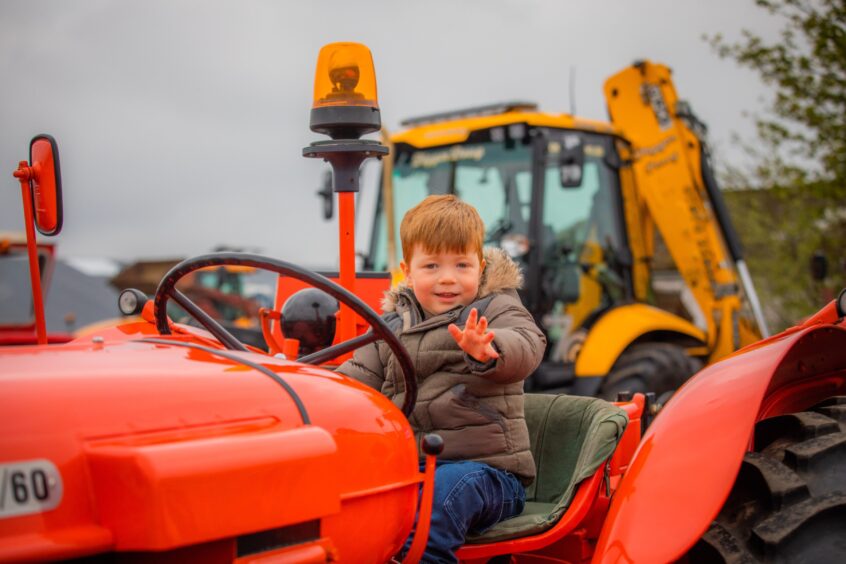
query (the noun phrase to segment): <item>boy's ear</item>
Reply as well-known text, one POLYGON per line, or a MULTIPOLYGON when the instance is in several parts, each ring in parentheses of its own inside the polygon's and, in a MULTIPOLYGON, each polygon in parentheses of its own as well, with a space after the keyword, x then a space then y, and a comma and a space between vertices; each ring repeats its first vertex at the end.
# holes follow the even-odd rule
POLYGON ((485 259, 482 259, 480 263, 480 273, 484 272, 485 266, 486 268, 486 263, 485 259))
POLYGON ((400 264, 400 268, 406 281, 409 286, 411 286, 410 272, 410 268, 409 267, 405 262, 406 261, 401 261, 400 264))

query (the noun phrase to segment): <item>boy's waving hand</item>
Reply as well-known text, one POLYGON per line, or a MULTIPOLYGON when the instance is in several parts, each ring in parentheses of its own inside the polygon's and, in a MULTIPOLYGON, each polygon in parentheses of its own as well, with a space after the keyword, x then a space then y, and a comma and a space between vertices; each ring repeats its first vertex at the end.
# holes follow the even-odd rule
POLYGON ((483 316, 478 320, 478 311, 474 307, 470 313, 463 331, 454 324, 448 325, 448 330, 461 349, 473 358, 480 362, 484 363, 492 359, 496 359, 500 356, 491 344, 495 336, 493 331, 487 332, 487 319, 483 316))

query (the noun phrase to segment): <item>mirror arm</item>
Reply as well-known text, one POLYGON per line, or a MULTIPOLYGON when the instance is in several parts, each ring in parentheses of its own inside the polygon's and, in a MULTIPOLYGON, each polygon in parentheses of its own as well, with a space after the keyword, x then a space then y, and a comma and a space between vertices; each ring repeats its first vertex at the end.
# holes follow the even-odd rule
POLYGON ((43 298, 35 232, 32 189, 30 183, 34 175, 34 169, 28 165, 27 161, 20 161, 18 168, 12 175, 20 180, 25 219, 25 227, 30 270, 30 275, 36 326, 37 341, 40 346, 48 343, 47 337, 43 298))
MULTIPOLYGON (((388 153, 389 149, 377 141, 354 139, 334 139, 330 141, 315 142, 303 149, 303 156, 309 158, 322 158, 331 165, 333 177, 333 191, 338 192, 339 212, 339 276, 341 284, 347 291, 354 292, 355 276, 355 195, 359 190, 359 168, 366 159, 373 157, 380 158, 388 153)), ((346 304, 341 304, 341 313, 339 330, 341 341, 347 341, 356 335, 355 320, 346 304)))

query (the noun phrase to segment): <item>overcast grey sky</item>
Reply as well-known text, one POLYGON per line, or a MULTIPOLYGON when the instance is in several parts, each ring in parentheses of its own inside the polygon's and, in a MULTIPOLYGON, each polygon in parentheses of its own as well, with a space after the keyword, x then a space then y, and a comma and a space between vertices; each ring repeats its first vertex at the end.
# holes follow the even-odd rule
POLYGON ((0 231, 22 229, 20 190, 12 174, 19 160, 27 158, 29 138, 38 133, 52 133, 60 144, 66 220, 57 240, 60 256, 126 259, 197 255, 221 244, 248 247, 279 258, 309 265, 334 265, 336 252, 336 225, 322 221, 316 191, 323 164, 301 157, 301 148, 321 137, 308 131, 314 67, 320 46, 337 40, 367 43, 374 55, 383 121, 390 129, 409 116, 510 99, 529 99, 554 112, 569 111, 569 68, 575 67, 576 113, 588 118, 606 119, 602 88, 604 79, 637 59, 648 58, 672 66, 678 91, 710 127, 712 143, 723 160, 739 160, 731 142, 732 131, 750 137, 753 127, 743 111, 760 111, 767 91, 753 74, 717 57, 701 36, 718 32, 735 39, 745 27, 770 36, 776 25, 750 0, 543 1, 539 0, 395 1, 219 1, 3 0, 0 4, 0 176, 0 231))

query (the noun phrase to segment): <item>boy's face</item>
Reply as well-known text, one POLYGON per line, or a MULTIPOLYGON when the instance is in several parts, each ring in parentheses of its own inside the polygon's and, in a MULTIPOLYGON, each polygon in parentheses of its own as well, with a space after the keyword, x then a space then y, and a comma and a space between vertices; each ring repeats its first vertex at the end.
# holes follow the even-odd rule
POLYGON ((419 303, 428 312, 436 315, 447 311, 459 305, 466 306, 473 302, 478 292, 481 276, 485 262, 479 260, 478 254, 474 251, 466 250, 462 253, 445 252, 441 253, 430 253, 417 243, 413 250, 411 259, 407 265, 403 260, 400 266, 419 303))

